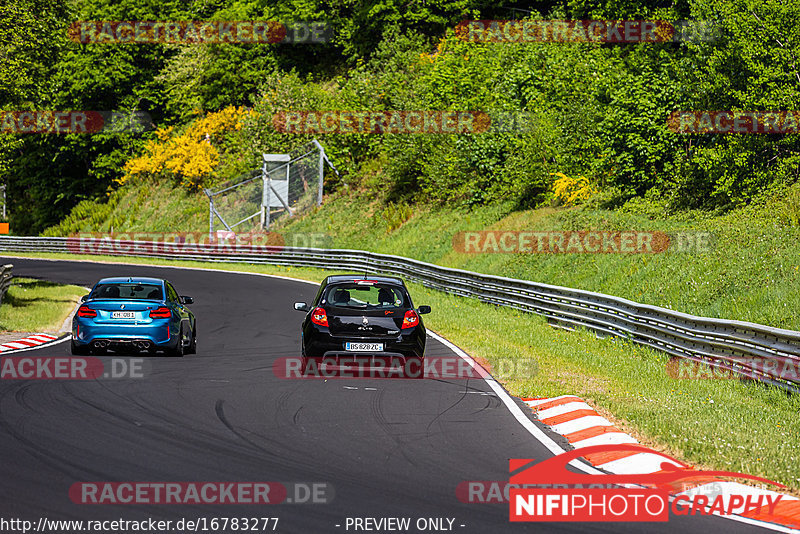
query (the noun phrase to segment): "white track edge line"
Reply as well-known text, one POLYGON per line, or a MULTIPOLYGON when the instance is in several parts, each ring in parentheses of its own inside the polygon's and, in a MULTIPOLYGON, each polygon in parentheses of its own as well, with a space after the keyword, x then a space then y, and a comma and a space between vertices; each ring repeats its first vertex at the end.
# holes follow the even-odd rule
MULTIPOLYGON (((566 451, 540 429, 528 418, 505 390, 491 375, 482 378, 492 389, 503 402, 511 413, 524 428, 538 441, 555 455, 562 454, 566 451)), ((474 368, 478 364, 464 351, 448 340, 431 330, 427 330, 429 335, 446 346, 452 351, 467 362, 474 368)), ((568 464, 590 474, 604 474, 592 466, 578 460, 574 460, 568 464)))

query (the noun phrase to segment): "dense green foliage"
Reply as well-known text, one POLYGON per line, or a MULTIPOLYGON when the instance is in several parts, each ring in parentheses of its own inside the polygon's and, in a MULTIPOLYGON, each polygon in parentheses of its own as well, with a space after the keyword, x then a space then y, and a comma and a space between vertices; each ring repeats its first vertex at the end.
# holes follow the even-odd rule
MULTIPOLYGON (((470 135, 318 135, 343 177, 329 180, 328 192, 344 187, 371 190, 389 203, 437 202, 468 206, 511 200, 518 206, 534 206, 548 200, 554 172, 587 177, 599 192, 596 202, 611 207, 631 202, 655 213, 692 208, 729 208, 748 203, 767 187, 778 195, 798 180, 799 135, 679 135, 667 129, 667 117, 676 110, 800 110, 799 81, 800 30, 788 22, 800 18, 800 4, 775 0, 684 0, 668 4, 652 0, 541 0, 529 8, 512 2, 469 0, 435 2, 384 0, 377 2, 298 0, 220 0, 211 2, 79 0, 23 0, 0 9, 0 109, 92 109, 148 112, 157 127, 186 125, 202 113, 234 105, 249 105, 259 114, 245 126, 240 156, 229 161, 251 160, 259 151, 277 152, 301 145, 303 136, 276 133, 272 121, 275 112, 291 110, 470 110, 525 114, 527 129, 470 135), (76 20, 241 20, 326 21, 334 30, 334 38, 326 44, 80 44, 67 40, 66 28, 76 20), (460 40, 452 30, 461 19, 556 18, 696 19, 710 21, 714 39, 625 45, 587 43, 480 44, 460 40)), ((8 184, 12 228, 18 233, 36 233, 58 222, 81 200, 104 199, 129 159, 140 154, 153 134, 103 133, 92 135, 0 135, 0 179, 8 184)))

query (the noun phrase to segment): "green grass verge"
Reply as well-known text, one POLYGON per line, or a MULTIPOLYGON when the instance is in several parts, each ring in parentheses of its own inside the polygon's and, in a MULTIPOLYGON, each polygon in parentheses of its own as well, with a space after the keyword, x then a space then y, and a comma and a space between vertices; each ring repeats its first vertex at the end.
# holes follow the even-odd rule
POLYGON ((86 293, 85 289, 77 286, 56 284, 51 282, 24 278, 14 278, 10 287, 0 306, 0 332, 57 332, 79 301, 80 297, 86 293))
MULTIPOLYGON (((538 370, 531 377, 499 379, 512 395, 543 397, 570 394, 581 396, 644 443, 690 463, 709 468, 740 471, 773 479, 800 491, 800 419, 796 418, 800 407, 800 397, 775 388, 729 380, 675 380, 666 373, 667 355, 617 339, 597 339, 594 334, 585 331, 569 332, 552 328, 541 317, 489 305, 429 289, 417 284, 409 284, 415 303, 432 305, 434 311, 425 318, 427 325, 493 368, 502 369, 508 358, 536 360, 538 370)), ((97 256, 92 260, 211 268, 274 274, 318 282, 332 272, 303 268, 285 268, 259 265, 186 262, 97 256)), ((26 256, 75 259, 67 254, 25 254, 26 256)))

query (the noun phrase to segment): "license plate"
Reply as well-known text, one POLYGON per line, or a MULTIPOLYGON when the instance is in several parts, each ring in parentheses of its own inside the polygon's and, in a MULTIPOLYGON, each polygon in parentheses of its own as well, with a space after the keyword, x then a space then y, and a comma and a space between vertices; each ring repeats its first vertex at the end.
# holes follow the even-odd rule
POLYGON ((111 313, 111 317, 114 319, 133 319, 136 317, 135 312, 129 311, 115 311, 111 313))
POLYGON ((345 347, 346 351, 365 352, 379 352, 383 351, 384 343, 372 343, 350 342, 346 342, 345 347))

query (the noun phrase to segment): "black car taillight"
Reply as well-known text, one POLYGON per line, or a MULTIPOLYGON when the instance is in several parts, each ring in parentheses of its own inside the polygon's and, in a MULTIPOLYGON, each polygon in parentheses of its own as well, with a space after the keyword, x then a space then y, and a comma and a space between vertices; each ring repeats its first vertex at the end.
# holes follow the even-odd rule
POLYGON ((78 317, 82 317, 87 318, 97 317, 97 313, 96 310, 90 308, 86 305, 81 305, 77 311, 78 317))
POLYGON ((329 326, 325 310, 321 307, 317 307, 312 311, 311 319, 312 323, 322 326, 328 327, 329 326))
POLYGON ((171 318, 172 314, 170 309, 167 307, 160 307, 150 311, 149 316, 151 318, 171 318))
POLYGON ((419 323, 419 317, 417 313, 413 310, 408 310, 404 316, 402 325, 401 329, 411 328, 417 326, 419 323))

